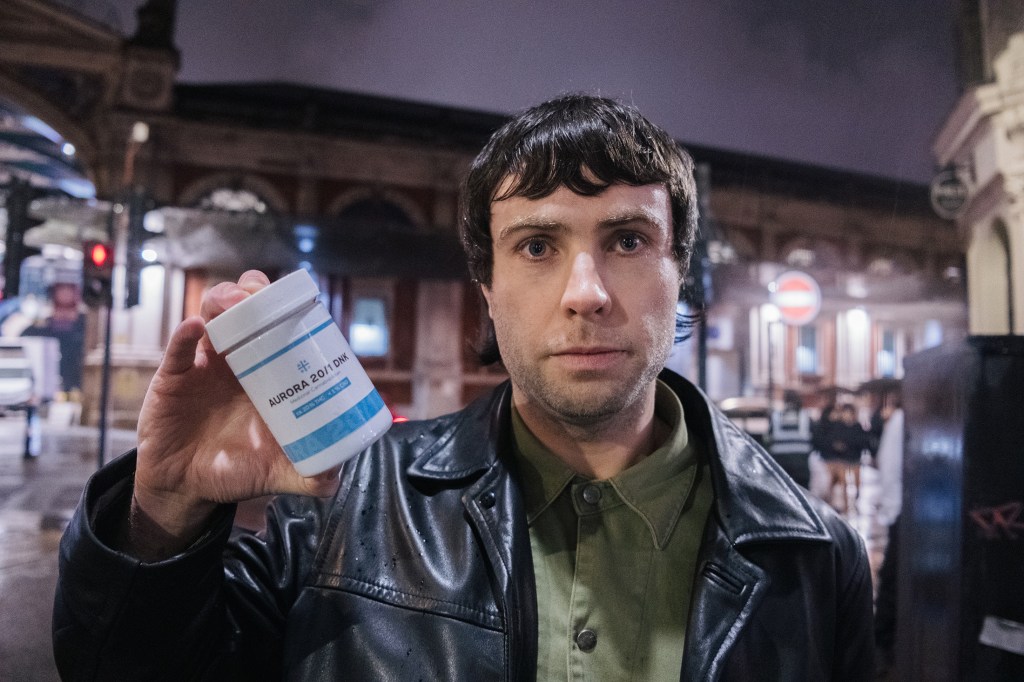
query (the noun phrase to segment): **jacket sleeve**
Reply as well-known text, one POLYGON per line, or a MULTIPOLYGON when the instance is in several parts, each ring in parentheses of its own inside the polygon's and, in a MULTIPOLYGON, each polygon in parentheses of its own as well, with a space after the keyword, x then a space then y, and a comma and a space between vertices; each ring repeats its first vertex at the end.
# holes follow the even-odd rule
POLYGON ((128 510, 136 457, 132 451, 99 471, 89 481, 80 504, 61 541, 53 620, 54 656, 63 680, 187 680, 275 679, 281 677, 281 638, 287 613, 314 551, 309 535, 319 523, 315 514, 300 514, 298 522, 278 524, 282 514, 269 514, 265 535, 231 538, 234 507, 229 505, 219 509, 208 531, 185 552, 162 562, 145 563, 111 548, 109 542, 128 510))

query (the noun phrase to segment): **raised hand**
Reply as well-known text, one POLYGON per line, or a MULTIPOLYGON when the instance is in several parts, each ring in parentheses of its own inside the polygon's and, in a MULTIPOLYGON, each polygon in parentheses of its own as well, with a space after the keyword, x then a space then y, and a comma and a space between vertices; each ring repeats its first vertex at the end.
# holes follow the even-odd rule
POLYGON ((161 363, 147 391, 139 421, 138 461, 130 522, 122 534, 122 547, 145 559, 163 558, 183 549, 199 535, 218 504, 238 501, 272 493, 295 493, 320 496, 330 495, 337 489, 337 469, 306 479, 296 472, 236 380, 226 361, 215 352, 205 334, 205 323, 270 283, 262 272, 248 271, 235 283, 220 283, 204 294, 200 316, 186 319, 173 332, 161 363))

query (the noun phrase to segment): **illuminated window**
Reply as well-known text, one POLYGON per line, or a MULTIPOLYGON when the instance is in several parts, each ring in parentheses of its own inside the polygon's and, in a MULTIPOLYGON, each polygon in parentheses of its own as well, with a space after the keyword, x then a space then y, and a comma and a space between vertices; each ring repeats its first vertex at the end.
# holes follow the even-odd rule
POLYGON ((880 377, 894 377, 896 373, 896 334, 892 329, 887 329, 882 331, 881 346, 877 355, 877 372, 880 377))
POLYGON ((868 265, 867 269, 869 274, 876 276, 888 276, 896 273, 896 263, 892 258, 884 257, 879 257, 871 261, 868 265))
POLYGON ((387 318, 385 300, 381 298, 361 297, 354 300, 352 320, 349 329, 349 342, 352 349, 357 355, 367 357, 379 357, 388 355, 389 343, 389 328, 387 318))
POLYGON ((810 325, 806 325, 799 328, 798 343, 796 350, 796 361, 797 371, 801 374, 816 374, 818 370, 817 353, 817 340, 816 327, 810 325))
POLYGON ((922 348, 931 348, 939 345, 943 342, 944 336, 942 323, 938 320, 930 319, 925 322, 923 336, 922 348))

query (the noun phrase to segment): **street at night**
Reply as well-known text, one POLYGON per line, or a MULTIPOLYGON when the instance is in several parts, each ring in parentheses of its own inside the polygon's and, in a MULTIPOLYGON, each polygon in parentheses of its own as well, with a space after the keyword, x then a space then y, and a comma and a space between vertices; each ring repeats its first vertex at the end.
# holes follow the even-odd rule
MULTIPOLYGON (((38 455, 26 460, 24 454, 25 420, 21 415, 0 417, 0 680, 16 682, 49 682, 58 679, 52 656, 51 635, 51 611, 57 572, 57 546, 66 522, 77 505, 85 482, 97 466, 98 430, 87 427, 53 427, 44 423, 37 428, 38 455)), ((111 452, 122 452, 133 444, 134 432, 115 430, 109 433, 111 452)))
POLYGON ((390 0, 0 0, 0 682, 161 679, 426 679, 748 679, 1017 682, 1024 678, 1024 499, 1024 4, 1019 0, 929 0, 522 3, 390 0), (88 484, 88 513, 74 515, 88 484))

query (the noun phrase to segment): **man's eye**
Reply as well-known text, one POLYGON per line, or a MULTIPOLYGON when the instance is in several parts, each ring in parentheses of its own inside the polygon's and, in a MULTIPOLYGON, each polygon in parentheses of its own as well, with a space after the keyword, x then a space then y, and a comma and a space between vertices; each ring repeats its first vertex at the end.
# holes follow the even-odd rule
POLYGON ((641 241, 638 235, 632 234, 625 234, 619 237, 619 243, 620 247, 623 251, 630 252, 637 250, 641 245, 641 241))
POLYGON ((527 253, 532 257, 541 257, 547 252, 547 246, 543 241, 537 240, 532 240, 527 243, 526 248, 527 253))

